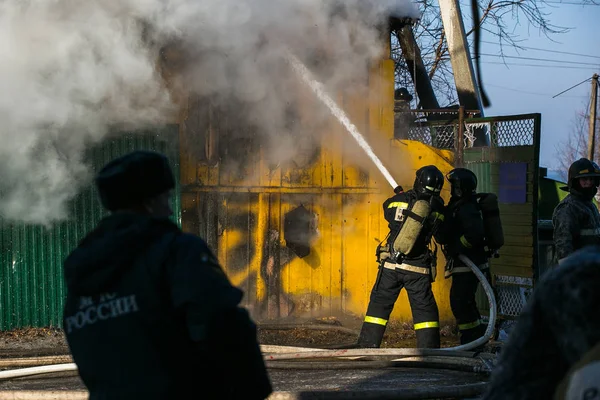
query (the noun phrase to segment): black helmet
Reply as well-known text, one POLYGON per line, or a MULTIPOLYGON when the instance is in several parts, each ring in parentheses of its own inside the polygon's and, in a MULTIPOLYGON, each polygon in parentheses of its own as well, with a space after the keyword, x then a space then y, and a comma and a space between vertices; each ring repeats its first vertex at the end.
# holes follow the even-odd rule
MULTIPOLYGON (((572 163, 569 169, 568 174, 568 187, 571 188, 576 181, 576 179, 587 177, 597 178, 600 177, 600 168, 596 163, 589 160, 585 158, 580 158, 580 159, 572 163)), ((596 186, 598 186, 598 179, 596 179, 596 186)))
POLYGON ((568 186, 560 188, 566 191, 572 192, 583 195, 586 197, 593 198, 597 192, 597 188, 600 184, 600 168, 596 163, 585 158, 581 158, 571 164, 568 173, 568 186), (579 183, 578 178, 587 178, 585 177, 594 178, 594 186, 590 188, 582 188, 579 183))
POLYGON ((444 184, 444 177, 441 171, 436 167, 432 165, 425 166, 417 170, 413 190, 419 195, 423 195, 428 196, 435 195, 439 196, 444 184))
POLYGON ((408 91, 406 88, 402 87, 395 90, 394 96, 395 100, 407 101, 408 102, 412 101, 413 97, 408 91))
POLYGON ((474 194, 477 188, 477 176, 473 172, 468 169, 464 168, 457 168, 452 170, 448 173, 447 178, 451 185, 451 195, 454 197, 465 197, 469 195, 474 194))

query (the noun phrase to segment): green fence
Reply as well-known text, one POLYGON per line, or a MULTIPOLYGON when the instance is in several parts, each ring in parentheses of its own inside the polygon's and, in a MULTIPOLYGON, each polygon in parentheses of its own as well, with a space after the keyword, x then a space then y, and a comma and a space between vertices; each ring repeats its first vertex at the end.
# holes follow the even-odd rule
MULTIPOLYGON (((70 204, 70 219, 48 227, 5 222, 0 225, 1 262, 0 267, 0 330, 28 327, 39 327, 60 326, 65 290, 62 268, 62 264, 67 255, 74 249, 79 241, 105 215, 94 187, 89 184, 70 204)), ((89 150, 87 159, 95 172, 110 160, 131 151, 139 149, 160 151, 168 155, 177 178, 179 177, 179 159, 178 126, 170 125, 154 131, 115 134, 99 145, 89 150)), ((180 223, 181 217, 179 191, 177 186, 173 202, 175 222, 180 223)))

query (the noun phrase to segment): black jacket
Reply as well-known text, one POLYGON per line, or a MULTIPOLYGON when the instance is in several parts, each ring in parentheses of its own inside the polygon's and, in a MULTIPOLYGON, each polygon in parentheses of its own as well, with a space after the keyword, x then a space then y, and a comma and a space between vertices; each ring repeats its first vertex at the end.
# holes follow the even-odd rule
POLYGON ((485 234, 482 215, 475 196, 463 199, 451 198, 444 213, 444 221, 441 228, 438 231, 435 236, 437 242, 443 245, 448 257, 455 258, 456 262, 459 254, 463 254, 477 265, 484 264, 489 259, 485 247, 485 234))
MULTIPOLYGON (((431 201, 431 213, 410 253, 406 255, 402 261, 407 264, 420 267, 430 267, 435 260, 432 259, 432 254, 429 248, 433 234, 435 220, 443 215, 443 200, 435 196, 431 201)), ((386 200, 383 204, 384 216, 388 223, 390 234, 388 242, 391 246, 394 239, 401 228, 405 217, 401 215, 404 211, 411 208, 414 203, 418 200, 418 194, 412 190, 401 192, 386 200)))
POLYGON ((103 399, 232 398, 264 399, 272 392, 256 336, 256 328, 246 311, 238 306, 244 293, 232 286, 203 240, 193 235, 183 233, 170 221, 137 214, 122 213, 106 217, 64 261, 67 294, 63 320, 66 337, 81 378, 89 390, 91 400, 103 399))
MULTIPOLYGON (((600 320, 598 316, 598 305, 600 301, 600 247, 591 247, 581 251, 570 260, 546 273, 537 284, 500 354, 485 394, 483 400, 553 399, 555 390, 570 368, 578 362, 585 353, 600 342, 600 320)), ((590 399, 596 395, 590 394, 590 399)))
POLYGON ((575 251, 589 245, 600 245, 600 214, 597 208, 592 201, 572 192, 556 206, 552 218, 554 230, 553 234, 556 254, 558 260, 563 259, 575 251))

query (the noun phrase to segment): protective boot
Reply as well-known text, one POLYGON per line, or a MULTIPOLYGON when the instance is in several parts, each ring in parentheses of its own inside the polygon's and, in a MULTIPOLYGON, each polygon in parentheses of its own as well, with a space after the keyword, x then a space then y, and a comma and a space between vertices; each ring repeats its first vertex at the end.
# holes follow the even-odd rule
POLYGON ((415 331, 416 335, 417 348, 440 348, 440 332, 439 328, 428 328, 424 329, 419 329, 415 331))
POLYGON ((379 348, 381 344, 384 334, 386 327, 383 325, 374 324, 365 322, 362 327, 360 335, 357 344, 359 348, 379 348))
MULTIPOLYGON (((461 334, 460 339, 461 345, 469 343, 474 341, 478 339, 483 336, 486 330, 487 325, 482 324, 470 329, 461 330, 461 334)), ((473 350, 480 351, 483 349, 483 345, 482 345, 473 350)))

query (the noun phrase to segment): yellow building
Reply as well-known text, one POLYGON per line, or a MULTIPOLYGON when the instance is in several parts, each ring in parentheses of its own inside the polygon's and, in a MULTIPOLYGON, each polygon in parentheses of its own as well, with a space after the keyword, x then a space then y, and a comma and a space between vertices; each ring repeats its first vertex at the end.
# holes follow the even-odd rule
MULTIPOLYGON (((260 137, 239 126, 233 129, 223 122, 222 110, 212 109, 211 101, 186 94, 179 97, 184 110, 180 122, 180 156, 182 228, 205 238, 216 253, 232 282, 245 291, 245 304, 257 320, 293 317, 351 315, 363 317, 378 268, 375 256, 376 246, 388 233, 382 210, 382 202, 393 194, 392 188, 336 118, 330 117, 316 126, 312 122, 311 110, 322 104, 299 79, 295 89, 301 101, 295 111, 294 124, 310 126, 311 138, 294 136, 295 155, 283 163, 271 160, 268 147, 260 137)), ((433 163, 445 173, 451 169, 453 154, 448 151, 436 150, 418 142, 394 140, 394 61, 385 56, 372 66, 361 85, 356 85, 351 93, 342 91, 332 95, 365 137, 399 184, 406 188, 412 187, 416 169, 433 163)), ((449 281, 443 277, 444 258, 438 254, 438 280, 433 284, 442 322, 453 320, 449 305, 449 281)), ((392 315, 394 319, 410 322, 412 318, 406 295, 403 291, 392 315)), ((383 35, 385 42, 389 47, 389 35, 383 35)), ((448 199, 447 189, 442 196, 448 199)))

